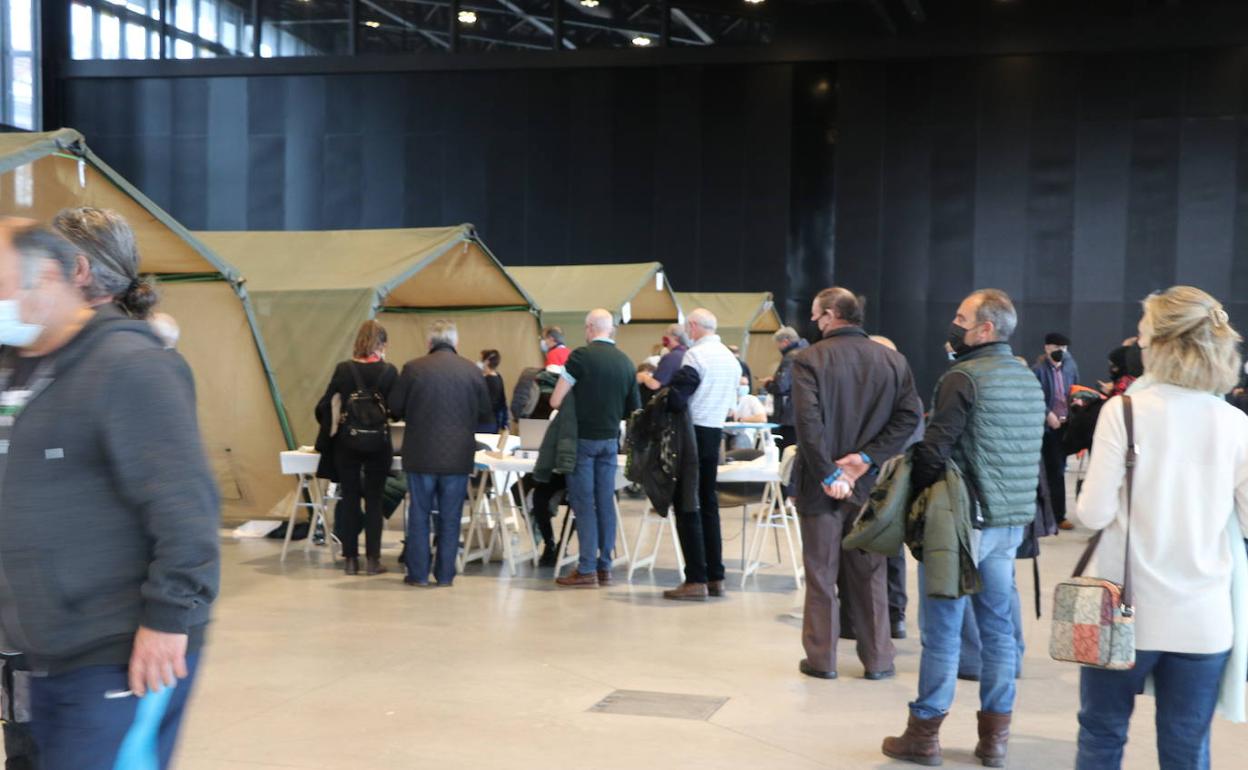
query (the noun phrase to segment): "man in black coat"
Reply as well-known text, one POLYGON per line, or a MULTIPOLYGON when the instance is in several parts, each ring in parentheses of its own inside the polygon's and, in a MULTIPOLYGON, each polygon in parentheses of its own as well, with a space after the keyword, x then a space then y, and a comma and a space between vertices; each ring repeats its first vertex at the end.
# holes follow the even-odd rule
POLYGON ((395 418, 407 421, 402 450, 403 469, 407 474, 411 503, 406 536, 407 585, 427 586, 431 568, 429 518, 434 510, 438 510, 438 550, 433 572, 439 586, 451 586, 455 573, 463 506, 467 495, 468 480, 475 467, 475 427, 491 420, 492 410, 484 378, 476 365, 457 354, 458 334, 454 322, 440 320, 433 323, 428 331, 429 354, 406 364, 390 396, 390 410, 395 418))
POLYGON ((895 649, 891 640, 886 585, 886 562, 884 556, 841 547, 842 537, 866 498, 880 464, 900 453, 921 422, 922 408, 906 358, 871 340, 863 329, 863 301, 844 288, 834 287, 819 293, 812 306, 812 317, 824 338, 796 356, 793 365, 793 401, 799 460, 796 495, 804 548, 806 579, 803 639, 806 656, 800 663, 801 672, 817 678, 836 679, 836 650, 840 624, 837 584, 842 565, 846 571, 852 617, 857 636, 857 650, 869 680, 893 677, 895 649))

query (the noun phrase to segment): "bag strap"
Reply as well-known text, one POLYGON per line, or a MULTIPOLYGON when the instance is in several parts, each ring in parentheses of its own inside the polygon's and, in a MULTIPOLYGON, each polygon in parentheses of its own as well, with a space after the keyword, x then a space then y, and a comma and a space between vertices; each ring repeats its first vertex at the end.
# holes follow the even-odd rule
MULTIPOLYGON (((1130 549, 1130 530, 1134 471, 1137 460, 1137 451, 1134 433, 1133 410, 1131 396, 1122 397, 1124 423, 1127 441, 1125 456, 1125 475, 1127 518, 1124 565, 1124 575, 1121 600, 1124 615, 1133 615, 1133 596, 1131 588, 1130 549)), ((1073 576, 1078 577, 1082 575, 1103 535, 1103 529, 1092 538, 1073 571, 1073 576)))

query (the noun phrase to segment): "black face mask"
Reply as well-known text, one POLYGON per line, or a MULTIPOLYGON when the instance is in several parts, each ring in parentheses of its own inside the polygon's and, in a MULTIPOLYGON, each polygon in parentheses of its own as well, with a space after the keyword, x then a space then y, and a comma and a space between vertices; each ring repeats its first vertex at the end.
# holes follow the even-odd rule
POLYGON ((969 351, 971 347, 966 344, 965 338, 968 330, 954 323, 951 324, 947 340, 955 355, 959 356, 969 351))
POLYGON ((1049 354, 1053 362, 1058 363, 1062 363, 1064 356, 1064 351, 1060 349, 1053 351, 1049 354))

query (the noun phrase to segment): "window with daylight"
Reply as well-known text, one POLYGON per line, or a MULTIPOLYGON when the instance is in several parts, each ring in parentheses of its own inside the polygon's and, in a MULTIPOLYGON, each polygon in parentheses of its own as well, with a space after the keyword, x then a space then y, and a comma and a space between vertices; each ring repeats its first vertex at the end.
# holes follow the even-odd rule
POLYGON ((252 0, 71 0, 71 54, 74 59, 157 59, 162 57, 161 33, 165 34, 163 58, 186 59, 241 56, 250 56, 252 51, 253 23, 251 17, 252 0))
POLYGON ((37 42, 37 0, 0 0, 0 77, 4 85, 3 100, 0 104, 0 123, 10 127, 33 130, 39 128, 39 82, 37 42))

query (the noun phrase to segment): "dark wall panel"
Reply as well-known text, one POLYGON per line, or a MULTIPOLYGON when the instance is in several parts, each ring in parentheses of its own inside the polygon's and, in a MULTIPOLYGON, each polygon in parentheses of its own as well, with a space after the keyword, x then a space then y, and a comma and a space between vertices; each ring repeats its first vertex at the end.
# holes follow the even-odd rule
MULTIPOLYGON (((882 303, 883 313, 869 318, 875 329, 895 338, 911 359, 926 390, 944 367, 939 348, 957 301, 974 287, 995 286, 1011 292, 1021 313, 1015 351, 1034 358, 1047 331, 1069 332, 1087 381, 1103 376, 1105 353, 1135 330, 1141 297, 1181 281, 1205 288, 1241 314, 1248 304, 1234 301, 1248 290, 1248 105, 1244 50, 1188 53, 1020 56, 930 62, 857 64, 841 68, 836 186, 837 280, 882 303), (884 264, 882 282, 873 265, 884 264)), ((1248 318, 1232 316, 1242 328, 1248 318)))
POLYGON ((68 123, 83 130, 99 153, 192 229, 302 229, 425 226, 472 222, 505 264, 663 261, 679 289, 784 291, 792 140, 792 66, 732 66, 246 77, 88 80, 67 82, 68 123))

